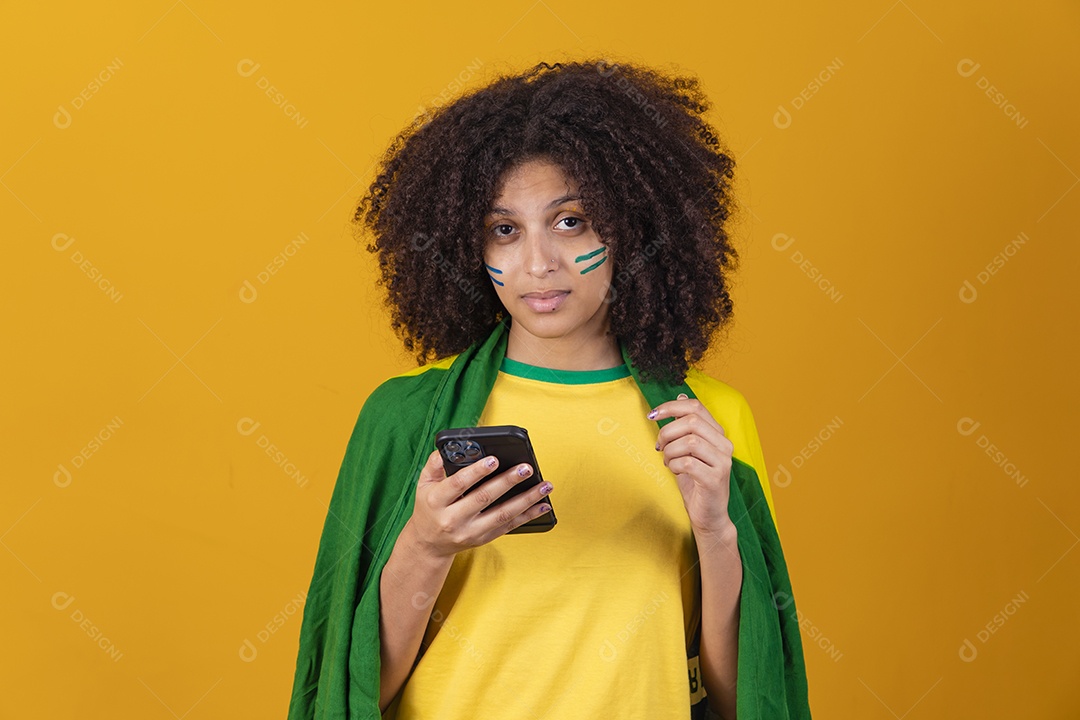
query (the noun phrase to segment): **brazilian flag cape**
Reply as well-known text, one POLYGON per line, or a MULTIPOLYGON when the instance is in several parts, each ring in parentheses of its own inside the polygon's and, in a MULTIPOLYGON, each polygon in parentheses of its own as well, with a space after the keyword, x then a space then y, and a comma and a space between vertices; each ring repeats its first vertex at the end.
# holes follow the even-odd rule
MULTIPOLYGON (((434 434, 443 428, 476 426, 496 379, 506 350, 509 318, 502 319, 487 338, 460 353, 384 381, 365 401, 350 439, 328 509, 304 611, 288 720, 344 720, 348 718, 380 718, 380 576, 405 521, 411 516, 419 474, 434 446, 434 434)), ((730 478, 729 514, 735 524, 744 571, 740 599, 737 683, 738 720, 810 719, 803 653, 791 585, 776 528, 756 472, 751 465, 733 457, 730 478)), ((675 399, 680 392, 696 398, 690 385, 643 382, 621 340, 622 356, 650 407, 675 399)), ((707 698, 692 705, 691 718, 705 718, 707 698)), ((701 624, 690 652, 696 657, 701 624)))

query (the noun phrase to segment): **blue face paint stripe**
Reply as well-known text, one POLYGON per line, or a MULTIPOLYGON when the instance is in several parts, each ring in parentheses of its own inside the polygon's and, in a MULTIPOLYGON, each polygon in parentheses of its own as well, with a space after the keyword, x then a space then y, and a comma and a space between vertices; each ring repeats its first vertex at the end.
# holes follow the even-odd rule
MULTIPOLYGON (((485 263, 485 267, 491 271, 499 274, 503 274, 502 270, 495 268, 485 263)), ((491 278, 493 282, 500 286, 504 286, 504 283, 498 280, 489 273, 489 277, 491 278)))

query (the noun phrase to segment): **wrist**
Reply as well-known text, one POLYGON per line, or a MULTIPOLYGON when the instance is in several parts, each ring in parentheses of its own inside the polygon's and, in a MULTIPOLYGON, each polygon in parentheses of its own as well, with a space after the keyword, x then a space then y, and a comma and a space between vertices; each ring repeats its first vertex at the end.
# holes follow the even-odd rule
POLYGON ((453 555, 441 555, 426 541, 422 538, 410 516, 403 527, 395 547, 401 549, 404 559, 411 563, 418 563, 426 567, 438 569, 449 568, 453 561, 453 555))
POLYGON ((722 545, 730 547, 737 547, 737 543, 738 531, 736 525, 728 518, 726 521, 718 525, 705 528, 693 527, 693 533, 695 538, 699 545, 704 545, 707 547, 712 547, 718 545, 722 545))

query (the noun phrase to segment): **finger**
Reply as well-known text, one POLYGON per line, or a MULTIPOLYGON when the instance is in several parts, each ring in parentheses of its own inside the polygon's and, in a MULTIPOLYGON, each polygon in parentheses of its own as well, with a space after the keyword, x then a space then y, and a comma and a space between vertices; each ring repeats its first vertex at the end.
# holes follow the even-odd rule
POLYGON ((682 479, 686 477, 693 478, 700 478, 709 477, 719 472, 715 467, 698 458, 684 454, 684 456, 679 456, 670 460, 665 460, 664 463, 669 471, 677 478, 682 479))
POLYGON ((720 446, 726 441, 730 443, 722 428, 717 425, 703 421, 701 417, 695 414, 677 419, 661 428, 657 435, 656 449, 662 451, 675 440, 690 435, 698 435, 705 442, 720 446))
POLYGON ((651 420, 657 420, 664 417, 673 416, 674 411, 673 409, 681 406, 683 400, 688 399, 685 393, 680 393, 675 400, 666 401, 652 408, 646 417, 651 420))
POLYGON ((474 514, 482 512, 514 486, 532 476, 533 472, 531 466, 525 463, 514 466, 478 486, 464 499, 469 505, 470 512, 474 514))
POLYGON ((697 398, 688 398, 681 392, 678 399, 664 402, 652 409, 647 415, 648 419, 656 421, 667 417, 678 418, 691 414, 699 415, 711 425, 722 430, 719 424, 704 405, 697 398))
POLYGON ((448 506, 456 502, 471 488, 479 482, 486 476, 498 468, 498 459, 493 456, 488 456, 459 469, 451 475, 448 475, 444 483, 445 487, 438 489, 440 499, 444 505, 448 506), (489 465, 487 461, 494 461, 494 465, 489 465))
POLYGON ((508 526, 504 534, 509 532, 523 525, 544 514, 550 512, 551 508, 550 503, 538 503, 528 508, 517 516, 508 526))
POLYGON ((550 503, 543 501, 551 491, 543 492, 542 486, 550 483, 542 483, 516 497, 493 506, 480 515, 480 521, 485 523, 484 530, 484 535, 493 538, 504 534, 517 527, 550 510, 550 503))
POLYGON ((665 465, 670 466, 673 460, 682 457, 695 458, 711 468, 720 470, 730 467, 732 444, 725 438, 721 437, 719 443, 715 444, 702 440, 700 436, 694 435, 686 435, 668 443, 663 449, 665 465))
MULTIPOLYGON (((521 514, 550 494, 553 488, 552 484, 545 481, 523 490, 518 494, 505 501, 491 505, 481 511, 480 516, 485 517, 495 516, 496 520, 493 527, 497 527, 512 521, 521 514), (498 512, 502 510, 505 514, 500 517, 498 512)), ((525 478, 512 484, 517 484, 525 481, 529 478, 525 478)), ((513 476, 517 475, 516 470, 509 473, 513 476)), ((500 497, 505 490, 497 492, 500 497)))
POLYGON ((445 471, 443 467, 441 452, 436 448, 428 457, 422 469, 418 482, 420 484, 440 481, 445 479, 445 471))

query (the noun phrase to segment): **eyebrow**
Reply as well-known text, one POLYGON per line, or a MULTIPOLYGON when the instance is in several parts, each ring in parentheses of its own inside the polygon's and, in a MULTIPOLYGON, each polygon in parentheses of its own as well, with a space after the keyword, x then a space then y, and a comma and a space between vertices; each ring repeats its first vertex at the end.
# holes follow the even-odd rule
MULTIPOLYGON (((545 208, 545 210, 550 209, 569 201, 574 200, 580 200, 581 196, 574 194, 568 194, 555 199, 545 208)), ((488 215, 505 215, 503 216, 513 215, 514 213, 508 209, 496 206, 491 208, 488 215)))

